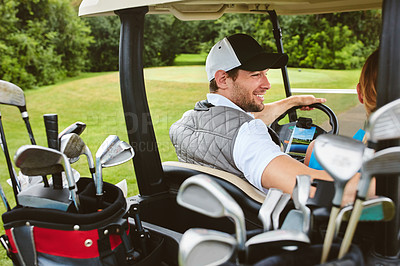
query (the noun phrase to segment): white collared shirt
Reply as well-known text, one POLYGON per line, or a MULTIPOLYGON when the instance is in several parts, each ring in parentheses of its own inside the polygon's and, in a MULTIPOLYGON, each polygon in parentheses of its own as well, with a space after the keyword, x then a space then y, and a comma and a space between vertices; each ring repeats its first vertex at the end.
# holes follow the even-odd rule
MULTIPOLYGON (((268 129, 262 120, 258 119, 255 119, 243 124, 240 128, 234 144, 233 155, 234 162, 236 166, 244 175, 250 183, 262 191, 266 192, 267 190, 262 187, 261 182, 262 173, 267 165, 268 165, 275 157, 286 154, 281 151, 279 146, 274 143, 269 134, 268 129)), ((224 106, 233 108, 245 112, 245 111, 222 95, 209 93, 207 97, 208 102, 216 106, 224 106)), ((246 113, 254 117, 254 115, 248 112, 246 113)))

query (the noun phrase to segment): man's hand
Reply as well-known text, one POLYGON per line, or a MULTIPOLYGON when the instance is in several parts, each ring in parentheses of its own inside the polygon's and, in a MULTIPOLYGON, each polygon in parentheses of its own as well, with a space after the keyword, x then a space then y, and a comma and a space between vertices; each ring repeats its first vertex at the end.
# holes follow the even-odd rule
POLYGON ((253 113, 256 119, 261 119, 264 123, 268 125, 275 121, 278 117, 289 109, 295 106, 305 106, 300 109, 303 110, 313 110, 307 106, 316 103, 322 103, 326 102, 326 98, 317 98, 312 95, 295 95, 297 96, 292 96, 272 103, 264 104, 264 109, 260 112, 253 113))
POLYGON ((325 103, 327 99, 323 98, 316 98, 315 96, 311 95, 300 95, 296 96, 292 96, 288 98, 290 98, 293 97, 297 103, 295 106, 305 105, 301 108, 300 109, 304 111, 312 110, 315 108, 311 108, 307 105, 310 105, 316 103, 325 103))

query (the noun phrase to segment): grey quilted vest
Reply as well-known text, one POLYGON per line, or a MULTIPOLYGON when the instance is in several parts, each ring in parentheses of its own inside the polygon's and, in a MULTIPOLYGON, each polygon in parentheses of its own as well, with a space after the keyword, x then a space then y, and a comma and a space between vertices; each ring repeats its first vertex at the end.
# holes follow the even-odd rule
POLYGON ((244 123, 254 119, 254 118, 242 111, 233 108, 220 106, 214 106, 205 101, 197 103, 194 110, 190 110, 185 113, 182 118, 172 125, 169 132, 171 140, 175 148, 179 161, 200 165, 227 171, 243 178, 243 174, 236 166, 233 159, 233 150, 236 137, 240 127, 244 123))

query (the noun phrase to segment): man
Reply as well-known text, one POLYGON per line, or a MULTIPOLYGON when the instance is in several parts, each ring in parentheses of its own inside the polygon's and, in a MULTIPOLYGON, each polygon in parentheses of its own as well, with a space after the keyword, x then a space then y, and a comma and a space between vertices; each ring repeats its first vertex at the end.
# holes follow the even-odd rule
MULTIPOLYGON (((182 118, 170 127, 170 137, 180 161, 198 164, 227 171, 246 179, 253 185, 261 190, 273 187, 281 189, 285 192, 291 193, 295 183, 296 175, 307 174, 314 178, 333 180, 326 172, 312 169, 283 153, 280 148, 272 139, 266 124, 270 123, 286 110, 294 106, 325 102, 325 99, 317 98, 313 96, 294 96, 269 104, 263 104, 265 92, 272 87, 267 78, 268 70, 272 68, 280 68, 287 64, 288 58, 286 54, 272 53, 266 53, 258 43, 250 36, 243 34, 235 34, 220 41, 211 50, 206 61, 206 70, 210 86, 210 92, 207 96, 207 100, 197 103, 195 109, 185 113, 182 118)), ((355 191, 355 183, 351 189, 355 191)))

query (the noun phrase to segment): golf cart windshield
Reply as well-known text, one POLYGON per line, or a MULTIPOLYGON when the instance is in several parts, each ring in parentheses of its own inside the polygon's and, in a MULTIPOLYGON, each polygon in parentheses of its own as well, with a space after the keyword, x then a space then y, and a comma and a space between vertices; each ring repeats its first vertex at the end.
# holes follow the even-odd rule
MULTIPOLYGON (((139 191, 142 196, 151 196, 166 190, 161 163, 146 97, 143 73, 143 66, 141 57, 143 44, 143 27, 145 14, 172 14, 182 20, 217 19, 225 13, 266 13, 274 15, 290 15, 341 12, 383 8, 383 22, 380 49, 380 68, 378 80, 378 107, 398 98, 400 93, 400 77, 399 73, 400 55, 396 50, 400 45, 398 14, 400 10, 400 4, 395 0, 305 0, 277 0, 219 1, 199 0, 193 1, 151 0, 133 1, 83 0, 79 10, 79 16, 119 15, 121 22, 120 57, 120 72, 121 92, 127 129, 130 142, 135 149, 136 155, 134 159, 135 169, 139 191), (137 149, 137 147, 147 147, 146 150, 137 149), (134 133, 131 128, 138 128, 134 133)), ((399 245, 397 239, 398 225, 395 221, 389 225, 390 230, 383 229, 386 233, 381 237, 382 247, 390 246, 382 254, 398 255, 399 245)), ((398 191, 387 191, 387 187, 398 188, 398 180, 391 179, 389 184, 387 179, 381 178, 377 184, 377 194, 388 196, 395 200, 399 198, 398 191)), ((286 95, 290 95, 290 85, 285 83, 286 95)), ((278 49, 283 49, 281 44, 277 43, 278 49)), ((285 69, 281 69, 285 81, 285 69)))

